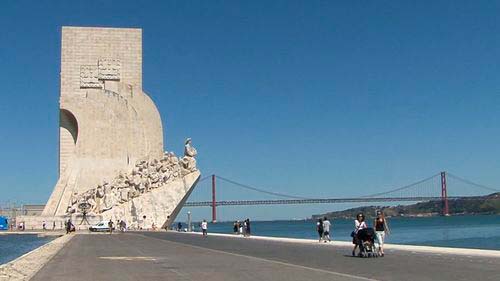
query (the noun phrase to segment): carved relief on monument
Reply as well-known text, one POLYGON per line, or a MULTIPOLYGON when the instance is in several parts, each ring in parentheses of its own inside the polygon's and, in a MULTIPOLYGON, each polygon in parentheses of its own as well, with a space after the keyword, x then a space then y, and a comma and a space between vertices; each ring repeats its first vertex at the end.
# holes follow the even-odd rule
POLYGON ((102 80, 120 80, 121 61, 118 59, 106 58, 102 58, 98 60, 98 65, 99 79, 102 80))
POLYGON ((144 194, 180 179, 191 173, 198 171, 195 158, 197 151, 192 145, 192 141, 189 137, 185 143, 184 157, 180 159, 172 152, 165 152, 161 159, 145 160, 138 161, 130 174, 125 174, 121 173, 109 183, 105 181, 96 187, 92 188, 81 194, 74 193, 71 198, 66 213, 70 214, 79 212, 78 205, 84 203, 88 204, 89 207, 88 214, 100 214, 111 209, 116 206, 127 202, 144 194))
POLYGON ((98 68, 96 65, 81 65, 80 68, 80 87, 83 88, 102 88, 102 83, 99 81, 99 77, 98 68))
POLYGON ((102 88, 103 84, 101 80, 120 80, 121 65, 121 61, 119 59, 107 58, 102 58, 98 60, 97 65, 80 65, 80 88, 102 88))

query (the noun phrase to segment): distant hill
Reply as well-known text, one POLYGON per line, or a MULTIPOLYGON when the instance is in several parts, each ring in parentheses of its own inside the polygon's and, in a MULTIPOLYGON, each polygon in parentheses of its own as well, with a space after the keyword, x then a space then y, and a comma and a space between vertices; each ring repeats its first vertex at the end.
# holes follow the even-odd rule
MULTIPOLYGON (((429 201, 427 202, 422 202, 410 205, 386 206, 373 206, 353 208, 341 211, 331 212, 324 214, 313 215, 312 218, 315 219, 325 216, 329 218, 354 218, 359 212, 364 213, 367 218, 374 217, 377 210, 382 210, 386 216, 397 217, 412 217, 435 216, 440 215, 442 211, 442 201, 429 201)), ((500 214, 500 192, 484 196, 467 199, 448 200, 449 209, 450 215, 500 214)))

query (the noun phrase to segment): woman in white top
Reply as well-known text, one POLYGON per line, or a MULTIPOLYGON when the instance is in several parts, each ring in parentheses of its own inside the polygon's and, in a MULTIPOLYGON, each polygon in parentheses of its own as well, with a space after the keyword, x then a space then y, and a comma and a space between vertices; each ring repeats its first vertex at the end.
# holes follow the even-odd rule
POLYGON ((367 226, 365 222, 364 214, 363 213, 359 213, 355 221, 355 228, 353 232, 353 239, 352 243, 354 244, 354 247, 352 251, 352 256, 355 256, 355 253, 359 243, 357 236, 358 231, 362 229, 367 228, 367 226))

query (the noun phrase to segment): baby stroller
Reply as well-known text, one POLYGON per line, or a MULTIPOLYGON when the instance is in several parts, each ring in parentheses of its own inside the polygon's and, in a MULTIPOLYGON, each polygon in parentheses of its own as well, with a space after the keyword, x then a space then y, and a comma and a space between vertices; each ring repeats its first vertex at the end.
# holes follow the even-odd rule
POLYGON ((366 228, 358 231, 357 236, 358 245, 360 249, 360 253, 359 256, 362 257, 377 257, 379 256, 375 246, 375 232, 373 228, 366 228))

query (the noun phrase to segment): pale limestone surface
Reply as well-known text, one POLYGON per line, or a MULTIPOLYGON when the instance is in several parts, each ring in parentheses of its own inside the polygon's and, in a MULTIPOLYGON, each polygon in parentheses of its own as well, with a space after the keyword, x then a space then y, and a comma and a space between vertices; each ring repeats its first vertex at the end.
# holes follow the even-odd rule
POLYGON ((129 226, 136 229, 140 228, 147 229, 151 229, 154 224, 158 228, 167 228, 173 221, 179 212, 182 201, 186 199, 196 184, 200 175, 199 171, 196 171, 169 183, 166 188, 156 188, 149 192, 145 193, 122 204, 115 205, 112 209, 102 212, 102 216, 104 220, 111 220, 115 222, 118 220, 125 220, 129 226), (142 216, 146 216, 145 220, 142 216))
MULTIPOLYGON (((43 219, 50 221, 50 217, 65 218, 78 214, 78 207, 82 200, 91 204, 93 214, 107 218, 122 219, 117 216, 117 209, 123 210, 120 216, 127 220, 132 219, 132 211, 130 199, 134 198, 134 205, 143 206, 153 203, 148 197, 136 199, 152 187, 163 190, 154 192, 166 197, 161 207, 153 206, 134 216, 145 216, 157 225, 162 225, 166 222, 165 217, 174 215, 166 212, 173 212, 181 201, 187 199, 186 195, 194 186, 199 176, 194 156, 189 156, 179 166, 182 171, 177 179, 173 177, 168 181, 156 181, 156 173, 142 173, 139 180, 148 182, 134 185, 134 191, 127 195, 123 190, 132 185, 132 181, 126 186, 110 185, 120 175, 126 174, 134 176, 133 171, 137 163, 154 163, 164 157, 163 144, 163 128, 160 115, 154 103, 142 89, 142 30, 133 28, 62 27, 61 64, 59 178, 42 214, 43 219), (110 216, 109 211, 115 206, 119 206, 110 216), (182 186, 177 181, 183 182, 182 186)), ((37 218, 31 223, 39 225, 42 218, 37 218)))

